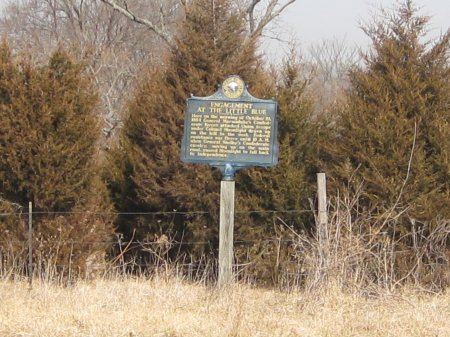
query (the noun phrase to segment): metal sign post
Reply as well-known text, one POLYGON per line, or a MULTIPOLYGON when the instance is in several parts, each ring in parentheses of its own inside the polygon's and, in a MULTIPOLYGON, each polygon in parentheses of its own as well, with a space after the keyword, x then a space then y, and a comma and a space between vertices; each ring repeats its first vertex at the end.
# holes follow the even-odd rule
POLYGON ((221 186, 220 213, 219 262, 219 285, 224 285, 232 282, 234 211, 234 199, 235 187, 234 176, 236 171, 243 168, 255 166, 263 166, 267 167, 275 165, 278 160, 277 129, 277 102, 273 100, 267 100, 255 98, 249 93, 243 80, 238 76, 234 75, 226 78, 217 92, 209 97, 192 97, 187 100, 187 110, 184 127, 181 156, 182 161, 189 163, 207 164, 220 169, 223 175, 221 186))

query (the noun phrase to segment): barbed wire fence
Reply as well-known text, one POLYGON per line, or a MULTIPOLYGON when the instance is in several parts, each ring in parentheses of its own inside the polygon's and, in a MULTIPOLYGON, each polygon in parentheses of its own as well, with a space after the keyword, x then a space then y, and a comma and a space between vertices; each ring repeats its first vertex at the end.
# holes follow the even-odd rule
MULTIPOLYGON (((395 287, 406 280, 437 288, 450 284, 450 253, 448 246, 450 235, 450 219, 441 219, 429 234, 426 226, 414 228, 412 232, 398 237, 394 231, 390 235, 386 229, 389 220, 395 222, 394 218, 386 218, 379 227, 372 227, 374 220, 369 214, 353 214, 352 201, 347 199, 340 209, 339 199, 329 203, 326 198, 320 198, 321 193, 318 188, 318 196, 308 209, 256 210, 236 210, 235 215, 236 220, 254 215, 272 222, 274 228, 283 228, 284 232, 273 230, 270 235, 264 237, 234 236, 235 253, 234 268, 234 277, 253 283, 270 282, 279 286, 289 288, 305 284, 305 277, 312 284, 319 284, 336 275, 346 282, 362 287, 375 283, 383 287, 395 287), (311 233, 302 233, 299 228, 291 225, 302 217, 310 222, 311 233)), ((202 237, 178 235, 169 231, 175 217, 194 218, 204 216, 214 218, 217 214, 206 210, 137 212, 93 211, 82 210, 63 212, 32 210, 31 204, 27 207, 15 204, 12 212, 0 212, 0 222, 11 221, 9 229, 17 232, 11 236, 3 230, 0 237, 0 277, 27 277, 31 288, 33 278, 75 280, 81 276, 87 278, 100 275, 152 275, 156 274, 181 276, 190 280, 212 282, 217 279, 217 261, 218 239, 211 235, 202 237), (128 217, 130 232, 125 235, 117 231, 107 239, 92 237, 85 241, 83 236, 63 237, 41 235, 32 224, 40 218, 62 218, 109 219, 120 217, 128 217), (89 253, 78 260, 75 252, 84 250, 89 253), (146 226, 155 225, 145 236, 146 226), (133 224, 140 232, 137 236, 133 224), (154 233, 160 223, 160 230, 154 233), (138 219, 147 219, 139 223, 138 219)), ((214 231, 218 232, 219 224, 211 223, 210 227, 217 226, 214 231)))
MULTIPOLYGON (((105 259, 101 259, 103 263, 102 270, 117 271, 124 273, 130 272, 155 271, 162 267, 168 268, 168 264, 172 264, 189 279, 206 278, 214 279, 217 267, 216 255, 218 247, 217 239, 207 240, 188 240, 167 234, 162 231, 159 236, 153 236, 149 239, 136 239, 134 235, 127 238, 121 233, 116 232, 112 238, 107 240, 91 240, 88 245, 100 245, 107 248, 107 255, 105 259), (207 254, 194 257, 191 252, 200 246, 207 254)), ((0 237, 0 267, 5 275, 6 265, 12 270, 11 263, 8 259, 12 259, 17 273, 27 276, 31 287, 34 276, 41 274, 43 269, 49 268, 49 262, 43 260, 44 253, 40 249, 38 239, 40 233, 36 232, 32 222, 41 217, 69 217, 75 215, 87 216, 114 217, 126 216, 131 217, 157 218, 179 216, 211 216, 213 212, 200 210, 192 211, 168 211, 138 212, 130 211, 126 212, 86 211, 69 211, 68 212, 32 210, 31 203, 28 208, 22 207, 16 211, 0 213, 0 220, 10 217, 18 219, 23 230, 23 234, 17 237, 10 238, 0 237)), ((88 243, 78 239, 64 239, 56 238, 46 238, 46 243, 56 247, 54 254, 58 254, 57 250, 61 251, 62 247, 69 251, 69 260, 62 263, 55 258, 52 266, 64 273, 75 275, 75 262, 71 260, 72 252, 88 243)), ((236 218, 258 214, 280 219, 287 215, 312 215, 316 213, 311 209, 298 209, 294 210, 259 210, 235 211, 236 218)), ((236 236, 234 243, 236 247, 246 248, 256 244, 263 246, 276 245, 288 245, 292 243, 293 239, 279 237, 251 239, 241 239, 236 236)), ((237 276, 244 274, 245 270, 250 268, 251 261, 243 259, 241 254, 241 260, 236 259, 235 270, 237 276)), ((47 257, 52 254, 47 252, 47 257)), ((86 270, 85 275, 90 273, 86 270)))

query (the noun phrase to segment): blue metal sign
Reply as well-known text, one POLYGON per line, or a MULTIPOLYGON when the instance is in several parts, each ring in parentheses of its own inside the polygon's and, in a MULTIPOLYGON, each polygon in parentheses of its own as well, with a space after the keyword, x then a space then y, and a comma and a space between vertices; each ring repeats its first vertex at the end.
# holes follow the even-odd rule
POLYGON ((242 79, 237 76, 230 76, 224 80, 223 84, 214 95, 207 97, 192 97, 187 100, 187 110, 184 127, 181 156, 182 161, 189 163, 202 163, 217 167, 223 171, 225 179, 232 180, 236 169, 254 166, 274 166, 278 160, 277 131, 277 101, 258 99, 249 94, 242 79))

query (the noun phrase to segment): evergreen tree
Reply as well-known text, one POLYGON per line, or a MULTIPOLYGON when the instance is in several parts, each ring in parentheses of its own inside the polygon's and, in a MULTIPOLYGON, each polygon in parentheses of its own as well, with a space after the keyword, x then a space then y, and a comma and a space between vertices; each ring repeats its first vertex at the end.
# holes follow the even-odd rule
POLYGON ((229 74, 239 74, 247 83, 254 84, 259 76, 259 61, 255 49, 255 41, 246 40, 244 20, 234 12, 228 1, 220 0, 216 1, 199 0, 191 2, 177 39, 175 48, 170 51, 163 68, 150 68, 144 76, 129 107, 129 117, 124 126, 120 147, 110 155, 112 162, 110 174, 111 188, 118 210, 127 211, 205 211, 209 214, 196 214, 158 219, 146 217, 140 218, 122 219, 120 230, 129 235, 136 226, 143 237, 147 233, 158 234, 162 232, 171 236, 184 235, 184 239, 200 241, 212 238, 217 240, 220 181, 220 173, 205 165, 185 165, 180 160, 180 151, 186 105, 186 99, 191 93, 197 96, 208 96, 215 92, 217 85, 229 74))
MULTIPOLYGON (((276 70, 270 72, 265 69, 256 52, 256 41, 246 39, 244 19, 235 14, 228 1, 216 1, 198 0, 192 2, 178 37, 176 47, 171 51, 163 68, 151 68, 143 78, 129 107, 129 117, 123 128, 120 146, 110 154, 111 168, 108 174, 113 198, 119 211, 128 212, 179 212, 206 211, 208 214, 141 215, 124 215, 119 222, 119 230, 132 237, 134 229, 139 240, 156 240, 157 235, 166 234, 178 240, 210 243, 215 248, 218 242, 219 214, 220 172, 206 165, 188 165, 180 162, 180 151, 187 97, 192 93, 196 96, 208 96, 214 93, 218 84, 229 74, 239 74, 249 85, 249 90, 254 96, 265 98, 277 97, 280 105, 280 164, 275 168, 263 168, 239 171, 237 175, 235 234, 236 241, 249 240, 256 243, 252 246, 237 248, 238 254, 256 256, 267 248, 259 240, 274 238, 273 213, 249 212, 256 211, 310 208, 307 198, 311 196, 307 181, 310 153, 314 151, 313 140, 307 139, 314 133, 307 130, 310 125, 311 102, 303 96, 306 83, 301 77, 300 66, 293 59, 288 61, 282 75, 276 70)), ((306 221, 301 216, 279 216, 289 223, 298 226, 306 221)), ((200 253, 205 251, 206 245, 187 246, 200 253)))
MULTIPOLYGON (((257 201, 249 206, 257 210, 304 210, 309 208, 308 198, 312 197, 311 181, 315 178, 316 166, 317 143, 319 128, 319 123, 312 117, 313 107, 313 101, 305 92, 309 79, 304 77, 301 64, 296 54, 292 53, 285 61, 280 70, 274 70, 267 82, 266 96, 276 97, 278 105, 278 128, 279 162, 274 168, 259 168, 243 171, 238 180, 245 192, 243 196, 245 198, 252 194, 258 197, 257 201)), ((299 226, 300 222, 296 221, 292 225, 299 226)))
POLYGON ((83 67, 72 60, 65 52, 58 50, 50 58, 47 65, 39 67, 33 66, 25 60, 17 62, 12 58, 8 46, 5 41, 0 48, 0 97, 0 161, 1 195, 5 203, 27 206, 29 201, 33 202, 34 210, 38 212, 81 212, 63 217, 54 217, 40 216, 35 219, 35 231, 43 251, 59 252, 58 262, 67 262, 70 257, 74 263, 81 262, 91 252, 97 241, 104 241, 112 233, 111 220, 96 218, 83 212, 108 208, 107 194, 96 175, 96 144, 99 134, 98 122, 95 113, 97 98, 88 79, 83 73, 83 67), (72 240, 77 246, 72 249, 72 257, 68 256, 70 248, 63 249, 57 245, 66 245, 66 240, 72 240))
POLYGON ((310 231, 314 224, 314 218, 309 201, 314 198, 316 187, 315 183, 318 164, 318 141, 322 129, 320 119, 313 116, 313 100, 306 93, 310 78, 305 77, 303 67, 296 53, 292 52, 285 60, 280 69, 273 69, 266 79, 266 88, 259 89, 266 97, 275 97, 278 104, 278 131, 279 163, 273 168, 254 168, 241 171, 237 176, 236 194, 238 215, 235 220, 236 243, 235 252, 238 259, 251 258, 254 276, 261 281, 279 284, 283 276, 279 273, 287 268, 290 262, 290 232, 285 225, 296 231, 310 231), (253 242, 250 244, 238 244, 241 240, 253 242))
POLYGON ((388 212, 392 217, 402 213, 400 229, 407 229, 412 220, 428 221, 439 215, 446 217, 450 215, 448 206, 450 194, 449 176, 450 170, 449 152, 450 90, 449 72, 450 30, 437 41, 423 43, 429 18, 419 15, 412 1, 407 0, 391 15, 364 30, 372 41, 372 50, 364 55, 364 65, 350 71, 351 88, 346 94, 346 102, 341 108, 335 126, 336 137, 326 147, 329 174, 342 186, 349 186, 360 182, 364 183, 362 204, 371 212, 382 214, 394 207, 396 212, 388 212))
MULTIPOLYGON (((4 241, 0 241, 0 246, 4 252, 8 244, 10 245, 9 249, 15 251, 17 250, 17 240, 21 241, 25 239, 26 235, 22 229, 20 217, 15 216, 15 212, 21 209, 22 205, 13 202, 5 198, 2 187, 0 191, 0 213, 4 214, 0 218, 0 231, 2 234, 4 241)), ((9 46, 5 40, 3 40, 0 46, 0 106, 3 107, 11 103, 11 99, 9 90, 10 84, 17 76, 17 70, 14 63, 9 46)), ((0 181, 4 181, 6 179, 4 171, 0 169, 0 181)), ((4 133, 3 124, 3 118, 0 119, 0 129, 2 134, 4 133)))

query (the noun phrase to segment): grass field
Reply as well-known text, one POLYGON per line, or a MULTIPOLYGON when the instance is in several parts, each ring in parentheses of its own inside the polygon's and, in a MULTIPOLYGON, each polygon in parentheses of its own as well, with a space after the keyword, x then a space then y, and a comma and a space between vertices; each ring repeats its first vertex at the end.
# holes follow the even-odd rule
POLYGON ((73 286, 65 287, 49 284, 34 284, 32 291, 25 282, 0 281, 0 337, 34 336, 38 337, 126 337, 149 336, 161 337, 218 336, 242 337, 307 336, 384 336, 400 337, 422 336, 445 337, 450 336, 450 298, 449 294, 427 295, 404 291, 395 295, 391 294, 368 298, 357 295, 344 294, 339 291, 331 291, 314 294, 307 294, 299 292, 284 293, 272 290, 255 289, 249 286, 238 285, 222 290, 175 280, 126 279, 122 280, 100 280, 88 282, 80 282, 73 286))

